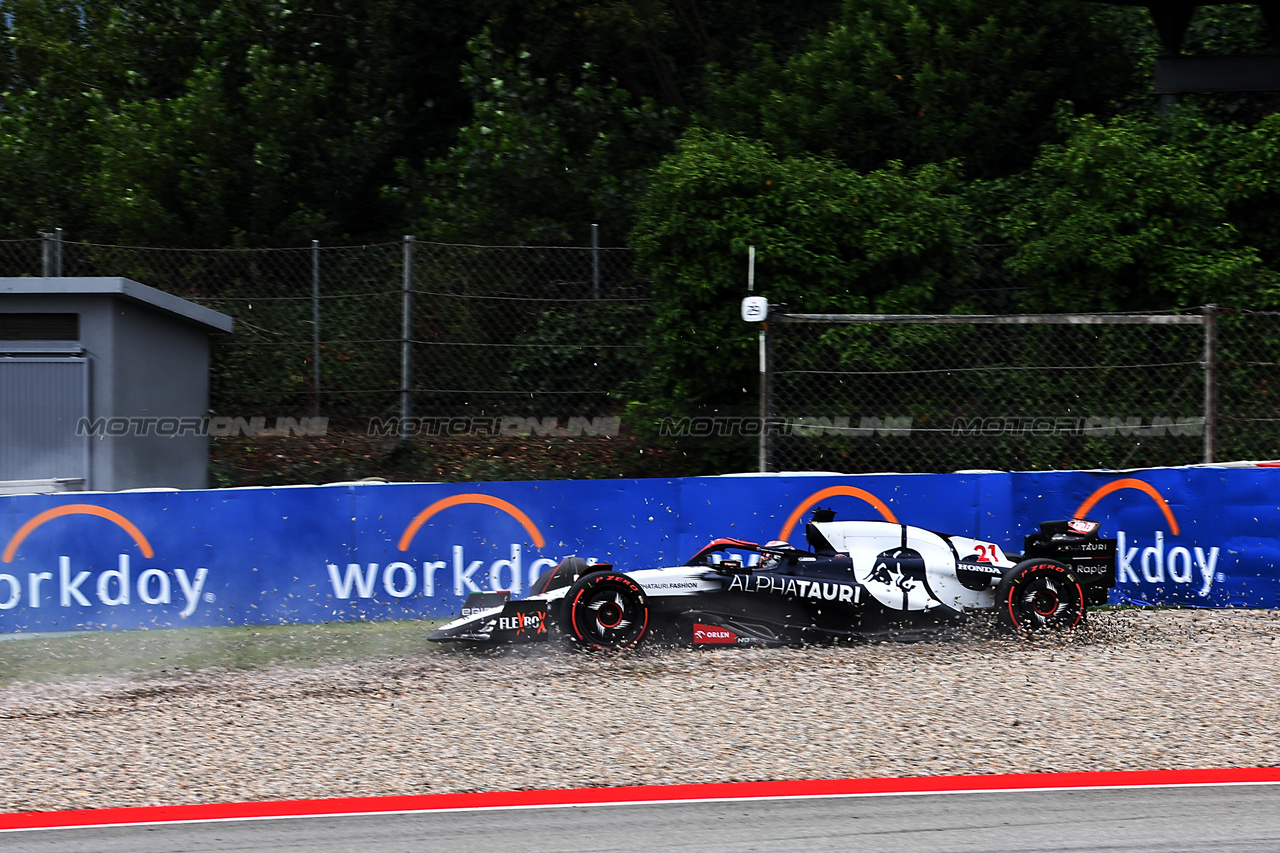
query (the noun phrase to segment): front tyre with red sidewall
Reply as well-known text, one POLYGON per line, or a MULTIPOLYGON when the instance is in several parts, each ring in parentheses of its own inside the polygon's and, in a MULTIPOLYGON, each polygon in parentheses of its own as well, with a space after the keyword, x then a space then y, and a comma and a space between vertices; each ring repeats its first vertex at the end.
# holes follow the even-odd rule
POLYGON ((996 590, 997 619, 1004 625, 1024 634, 1073 629, 1084 623, 1086 613, 1086 596, 1083 586, 1067 566, 1056 561, 1044 559, 1034 559, 1021 562, 1006 573, 996 590))
POLYGON ((565 598, 562 628, 572 642, 582 648, 603 651, 609 651, 634 647, 646 636, 650 614, 646 595, 640 585, 625 574, 611 571, 602 571, 581 577, 570 589, 565 598))

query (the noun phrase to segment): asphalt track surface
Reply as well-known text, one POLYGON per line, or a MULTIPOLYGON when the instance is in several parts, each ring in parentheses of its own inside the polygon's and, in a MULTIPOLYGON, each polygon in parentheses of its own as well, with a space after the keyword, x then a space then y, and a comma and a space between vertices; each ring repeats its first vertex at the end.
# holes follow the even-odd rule
POLYGON ((171 823, 8 832, 0 833, 0 849, 17 853, 203 853, 207 851, 333 851, 337 853, 400 853, 410 851, 593 853, 608 851, 716 853, 723 851, 824 851, 1036 853, 1043 851, 1152 851, 1223 851, 1227 853, 1280 850, 1280 783, 1187 786, 859 795, 855 796, 529 807, 171 823))

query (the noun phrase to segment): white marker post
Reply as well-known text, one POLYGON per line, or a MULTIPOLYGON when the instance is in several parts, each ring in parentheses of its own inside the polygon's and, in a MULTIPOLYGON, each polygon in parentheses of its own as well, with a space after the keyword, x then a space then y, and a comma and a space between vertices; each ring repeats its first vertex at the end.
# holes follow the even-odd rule
POLYGON ((768 342, 767 338, 768 326, 767 322, 769 307, 767 299, 761 296, 749 296, 744 298, 741 304, 741 318, 746 322, 761 322, 759 337, 760 408, 761 430, 759 437, 758 461, 760 473, 767 471, 768 392, 768 342))

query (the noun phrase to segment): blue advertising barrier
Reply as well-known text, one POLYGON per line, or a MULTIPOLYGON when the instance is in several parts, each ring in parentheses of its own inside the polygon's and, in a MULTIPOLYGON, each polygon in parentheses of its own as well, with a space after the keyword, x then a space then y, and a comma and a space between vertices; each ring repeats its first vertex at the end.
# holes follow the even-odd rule
POLYGON ((1280 507, 1280 469, 1188 468, 1122 472, 983 473, 934 475, 783 476, 761 475, 655 480, 560 481, 511 483, 367 485, 9 496, 0 498, 0 633, 439 617, 455 615, 469 591, 526 588, 543 571, 571 553, 626 569, 680 563, 712 538, 725 536, 761 542, 782 538, 803 545, 803 525, 814 506, 832 507, 842 519, 879 518, 990 540, 1019 552, 1023 536, 1043 520, 1084 515, 1102 521, 1103 533, 1120 541, 1115 602, 1212 607, 1275 607, 1280 605, 1280 548, 1276 517, 1280 507))

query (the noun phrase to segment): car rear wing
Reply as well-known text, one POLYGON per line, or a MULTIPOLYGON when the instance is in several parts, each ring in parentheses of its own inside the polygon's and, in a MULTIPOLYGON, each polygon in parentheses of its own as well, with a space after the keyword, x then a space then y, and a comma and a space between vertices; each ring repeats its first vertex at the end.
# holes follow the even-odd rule
POLYGON ((1108 588, 1114 586, 1116 577, 1115 569, 1118 540, 1101 538, 1099 534, 1099 523, 1092 520, 1073 518, 1040 523, 1038 532, 1027 535, 1024 541, 1024 558, 1050 558, 1068 565, 1083 584, 1108 588))

